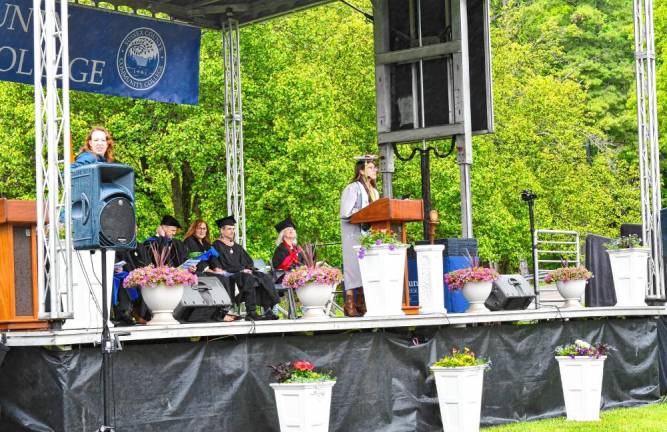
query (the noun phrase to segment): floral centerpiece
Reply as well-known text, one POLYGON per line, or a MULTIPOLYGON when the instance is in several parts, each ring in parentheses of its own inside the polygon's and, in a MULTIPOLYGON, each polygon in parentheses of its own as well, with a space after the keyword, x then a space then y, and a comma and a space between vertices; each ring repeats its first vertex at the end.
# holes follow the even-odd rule
POLYGON ((638 248, 642 247, 642 243, 640 238, 636 234, 632 234, 627 236, 622 236, 618 238, 612 240, 604 245, 608 250, 631 249, 638 248))
POLYGON ((303 383, 312 382, 335 381, 335 378, 332 371, 326 372, 319 372, 315 370, 315 366, 310 362, 303 360, 294 360, 296 361, 282 363, 275 365, 268 365, 272 370, 272 376, 280 383, 303 383))
POLYGON ((338 268, 332 267, 325 263, 320 263, 316 262, 315 254, 311 244, 305 244, 303 250, 304 265, 286 274, 282 282, 283 286, 294 289, 299 289, 297 294, 302 304, 303 318, 307 319, 326 318, 325 307, 330 298, 335 286, 342 281, 342 273, 338 268))
POLYGON ((559 368, 567 415, 567 420, 582 421, 598 421, 599 417, 601 393, 604 365, 608 352, 615 349, 611 346, 603 343, 591 344, 582 340, 577 340, 573 343, 557 347, 555 353, 559 368))
POLYGON ((451 353, 444 356, 432 365, 436 367, 445 367, 449 368, 454 367, 461 367, 480 366, 485 365, 489 366, 491 362, 485 358, 476 356, 475 352, 468 347, 466 347, 462 350, 455 346, 451 349, 451 353))
POLYGON ((566 356, 571 358, 580 357, 590 357, 599 358, 607 355, 609 351, 614 350, 614 348, 610 345, 602 343, 592 344, 582 340, 577 340, 573 343, 562 346, 558 346, 555 350, 555 356, 566 356))
POLYGON ((628 306, 632 307, 641 306, 646 306, 645 300, 648 281, 648 269, 649 249, 641 244, 641 238, 636 235, 630 235, 617 238, 605 244, 609 258, 617 301, 615 305, 621 307, 628 306))
POLYGON ((484 373, 491 363, 488 359, 478 356, 468 347, 461 349, 454 347, 450 352, 432 365, 430 369, 435 378, 440 409, 443 426, 443 430, 447 432, 479 432, 484 373))
POLYGON ((450 272, 445 275, 445 281, 447 284, 450 291, 462 290, 467 282, 493 282, 499 277, 499 273, 493 269, 477 266, 461 269, 450 272))
POLYGON ((279 382, 270 384, 274 390, 275 394, 281 432, 294 431, 308 432, 314 430, 328 431, 332 389, 336 382, 333 372, 317 372, 313 364, 304 360, 297 360, 269 366, 272 370, 272 376, 279 382))
POLYGON ((552 271, 544 277, 544 282, 548 284, 554 283, 559 281, 566 282, 574 280, 582 280, 586 281, 593 277, 593 274, 587 269, 583 266, 571 267, 564 266, 559 268, 552 271))
POLYGON ((164 247, 159 250, 152 242, 151 251, 156 265, 150 265, 136 269, 130 272, 123 282, 123 288, 141 288, 141 294, 146 304, 153 314, 153 318, 147 323, 152 325, 165 324, 175 324, 179 323, 173 317, 173 311, 180 302, 183 294, 184 286, 195 286, 199 281, 195 274, 184 268, 176 268, 166 265, 171 246, 164 247))
POLYGON ((493 283, 499 276, 498 272, 492 269, 484 267, 478 265, 476 258, 468 257, 471 266, 450 272, 445 275, 445 281, 450 291, 462 290, 463 295, 469 303, 466 313, 485 312, 489 312, 485 305, 485 302, 491 293, 493 283))
POLYGON ((580 301, 584 294, 586 283, 593 275, 590 271, 583 266, 572 267, 568 266, 566 261, 563 261, 563 266, 548 273, 544 280, 546 284, 556 283, 558 291, 565 300, 564 307, 569 308, 582 308, 580 301))
POLYGON ((393 231, 381 230, 371 230, 362 234, 360 241, 360 247, 358 251, 358 258, 362 260, 365 256, 368 249, 385 245, 392 251, 401 246, 407 246, 399 241, 396 235, 393 231))

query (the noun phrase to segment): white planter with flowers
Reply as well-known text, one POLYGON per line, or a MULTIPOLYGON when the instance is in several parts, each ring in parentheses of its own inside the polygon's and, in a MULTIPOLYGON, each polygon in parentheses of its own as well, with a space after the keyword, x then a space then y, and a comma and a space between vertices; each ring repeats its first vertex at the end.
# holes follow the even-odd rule
POLYGON ((585 295, 586 280, 571 280, 569 281, 557 281, 556 284, 558 292, 565 300, 563 307, 568 308, 582 308, 581 299, 585 295))
POLYGON ((143 299, 153 315, 152 319, 146 324, 151 325, 163 325, 180 324, 173 316, 173 312, 180 302, 183 295, 184 287, 197 285, 198 279, 196 275, 185 269, 172 267, 164 265, 166 258, 169 254, 170 247, 163 248, 160 252, 153 244, 151 250, 157 266, 151 265, 133 270, 128 275, 123 282, 124 288, 140 288, 143 299))
POLYGON ((484 372, 489 365, 482 359, 475 359, 474 354, 467 361, 459 362, 454 360, 448 363, 452 364, 461 363, 472 365, 468 366, 438 366, 438 364, 448 364, 447 359, 453 360, 457 357, 470 356, 470 351, 466 348, 463 352, 455 353, 440 360, 430 368, 435 378, 442 423, 444 432, 479 432, 480 422, 484 372))
POLYGON ((462 290, 463 295, 469 303, 469 306, 465 313, 470 313, 489 312, 489 309, 485 306, 485 302, 491 293, 493 282, 485 281, 479 282, 466 282, 462 290))
POLYGON ((556 358, 558 362, 565 405, 568 420, 577 421, 600 421, 601 394, 604 364, 606 357, 605 353, 609 350, 608 346, 601 344, 592 346, 586 342, 578 340, 574 344, 556 348, 556 358))
POLYGON ((565 299, 564 308, 579 308, 583 307, 580 301, 584 296, 587 282, 594 275, 583 266, 573 267, 565 266, 552 271, 543 279, 546 284, 556 283, 559 294, 565 299))
POLYGON ((167 286, 163 284, 143 287, 141 290, 142 297, 145 303, 152 313, 152 318, 146 325, 161 325, 180 324, 173 316, 174 309, 178 306, 182 298, 184 289, 183 285, 167 286))
POLYGON ((406 255, 407 245, 381 244, 362 249, 362 245, 353 247, 357 253, 367 309, 365 317, 378 316, 405 315, 402 308, 406 255))
POLYGON ((315 372, 312 363, 301 361, 295 361, 274 367, 274 375, 280 378, 281 372, 276 373, 277 368, 282 370, 282 376, 287 382, 274 383, 270 384, 274 391, 281 432, 329 432, 330 409, 333 386, 337 383, 330 374, 322 374, 315 372))
POLYGON ((467 268, 456 270, 445 275, 445 280, 450 290, 454 291, 461 289, 464 296, 469 303, 466 313, 472 313, 489 312, 484 303, 491 293, 493 282, 500 276, 495 270, 488 268, 476 266, 472 266, 467 268))
POLYGON ((284 287, 295 289, 302 306, 302 319, 322 319, 327 318, 325 311, 325 307, 331 298, 331 294, 335 288, 342 280, 342 274, 339 269, 332 267, 325 263, 316 263, 314 257, 313 246, 309 243, 304 245, 303 253, 305 265, 287 273, 283 279, 282 283, 284 287))
POLYGON ((302 315, 302 319, 323 319, 328 317, 325 312, 325 308, 328 302, 331 298, 331 294, 335 288, 335 284, 327 284, 312 282, 302 285, 297 291, 297 295, 301 303, 302 315))
POLYGON ((648 267, 649 249, 641 247, 641 242, 638 236, 634 235, 625 237, 621 237, 612 241, 606 245, 610 261, 617 301, 616 306, 646 306, 645 300, 648 278, 648 267))

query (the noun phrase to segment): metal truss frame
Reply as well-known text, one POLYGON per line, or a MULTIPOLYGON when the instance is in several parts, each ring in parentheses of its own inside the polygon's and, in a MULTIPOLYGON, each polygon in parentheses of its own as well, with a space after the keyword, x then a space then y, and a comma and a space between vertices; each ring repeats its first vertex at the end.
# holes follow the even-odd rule
POLYGON ((657 110, 654 33, 652 0, 634 0, 635 63, 636 75, 637 109, 638 143, 642 221, 644 245, 650 249, 647 299, 665 299, 665 290, 661 230, 661 184, 657 110))
POLYGON ((39 310, 40 319, 58 320, 73 317, 72 270, 71 203, 70 150, 68 21, 60 20, 60 16, 68 16, 68 0, 33 0, 34 74, 35 132, 37 224, 37 254, 39 310), (65 229, 61 239, 60 227, 65 229))
POLYGON ((226 174, 227 188, 227 211, 237 219, 237 228, 236 232, 237 242, 245 248, 246 244, 245 186, 244 181, 244 150, 243 127, 242 92, 240 61, 240 47, 239 22, 229 13, 226 19, 222 20, 222 33, 224 68, 224 105, 226 156, 227 166, 226 174))

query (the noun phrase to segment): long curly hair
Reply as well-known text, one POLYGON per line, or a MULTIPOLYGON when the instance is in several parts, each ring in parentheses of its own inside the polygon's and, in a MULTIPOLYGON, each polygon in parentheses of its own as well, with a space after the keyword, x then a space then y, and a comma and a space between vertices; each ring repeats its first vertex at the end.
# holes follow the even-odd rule
POLYGON ((92 153, 93 152, 90 143, 92 139, 92 134, 96 131, 100 131, 105 133, 107 142, 107 148, 104 156, 107 162, 114 162, 113 148, 114 144, 113 139, 109 131, 105 128, 101 126, 94 126, 89 132, 86 138, 84 146, 80 148, 80 152, 84 152, 84 151, 92 153))

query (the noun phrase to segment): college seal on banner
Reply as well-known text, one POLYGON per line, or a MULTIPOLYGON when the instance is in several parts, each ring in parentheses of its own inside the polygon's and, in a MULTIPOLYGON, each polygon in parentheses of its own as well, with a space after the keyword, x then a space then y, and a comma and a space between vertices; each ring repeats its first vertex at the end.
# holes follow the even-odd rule
POLYGON ((135 90, 147 90, 155 86, 163 76, 166 65, 166 52, 163 40, 157 32, 149 28, 142 27, 134 29, 126 35, 120 45, 117 56, 117 67, 120 78, 127 86, 135 90))

